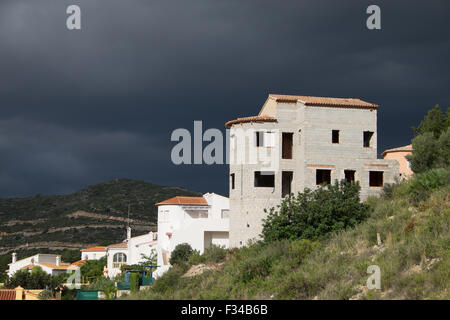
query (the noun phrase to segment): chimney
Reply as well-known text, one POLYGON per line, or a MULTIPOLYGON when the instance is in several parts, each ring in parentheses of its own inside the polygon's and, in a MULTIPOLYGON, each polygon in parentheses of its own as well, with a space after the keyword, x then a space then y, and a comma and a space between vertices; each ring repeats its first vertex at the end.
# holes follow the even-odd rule
POLYGON ((128 225, 127 230, 127 239, 130 239, 131 237, 131 229, 128 225))
POLYGON ((13 252, 15 253, 12 253, 12 263, 16 263, 17 259, 17 253, 13 252))
POLYGON ((58 266, 58 268, 61 264, 61 256, 57 255, 59 256, 56 256, 56 266, 58 266))

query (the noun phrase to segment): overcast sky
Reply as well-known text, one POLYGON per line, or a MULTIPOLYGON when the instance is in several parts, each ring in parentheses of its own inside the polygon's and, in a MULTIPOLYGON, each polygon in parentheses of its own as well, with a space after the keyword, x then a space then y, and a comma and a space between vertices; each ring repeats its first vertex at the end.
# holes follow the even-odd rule
POLYGON ((417 125, 428 109, 436 104, 446 107, 450 105, 450 3, 446 0, 436 1, 236 0, 0 0, 0 197, 69 193, 89 185, 117 178, 135 178, 162 185, 180 186, 195 190, 228 194, 228 167, 224 165, 175 166, 171 163, 170 152, 175 143, 170 141, 171 132, 177 128, 193 129, 193 120, 202 120, 204 129, 215 128, 225 130, 224 123, 237 117, 256 115, 269 93, 291 94, 358 98, 381 105, 378 114, 378 151, 408 144, 412 136, 411 126, 417 125), (66 27, 66 7, 72 4, 80 5, 82 12, 82 31, 69 31, 66 27), (381 6, 382 30, 366 29, 366 9, 371 3, 381 6))

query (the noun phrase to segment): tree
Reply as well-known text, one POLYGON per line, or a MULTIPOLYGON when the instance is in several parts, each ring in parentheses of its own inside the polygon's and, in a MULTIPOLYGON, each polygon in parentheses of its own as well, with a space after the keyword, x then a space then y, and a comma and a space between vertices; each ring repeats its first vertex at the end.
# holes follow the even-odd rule
POLYGON ((413 127, 414 135, 417 136, 423 134, 427 132, 431 132, 433 134, 434 138, 438 139, 444 131, 446 131, 450 124, 449 119, 450 108, 447 109, 447 117, 440 109, 439 105, 435 105, 435 107, 429 110, 427 114, 421 122, 417 128, 413 127))
POLYGON ((437 165, 440 167, 444 168, 448 168, 450 165, 450 126, 446 131, 442 133, 438 141, 438 154, 437 165))
POLYGON ((184 243, 177 245, 171 254, 170 261, 169 261, 171 265, 173 265, 182 264, 188 261, 189 257, 192 255, 193 251, 192 247, 187 243, 184 243))
POLYGON ((89 260, 83 265, 82 265, 80 269, 81 275, 86 282, 86 280, 91 281, 96 281, 94 280, 100 277, 103 277, 103 272, 104 268, 107 264, 106 257, 102 257, 101 259, 97 260, 89 260))
POLYGON ((265 242, 270 242, 285 239, 293 240, 296 239, 311 239, 316 240, 326 237, 332 232, 347 228, 352 227, 366 218, 368 214, 368 206, 360 202, 359 192, 360 188, 359 183, 352 183, 342 180, 341 182, 335 181, 334 185, 326 185, 321 187, 314 191, 306 188, 303 193, 298 192, 297 196, 290 196, 284 199, 279 207, 270 209, 267 218, 263 220, 263 229, 261 235, 265 242))
POLYGON ((405 158, 411 163, 411 170, 415 173, 421 173, 426 171, 436 166, 436 161, 438 158, 438 144, 436 140, 431 132, 426 132, 422 134, 417 136, 412 140, 413 153, 405 158))
POLYGON ((407 160, 411 162, 411 168, 414 173, 422 173, 430 169, 437 168, 444 168, 449 166, 450 150, 450 134, 449 130, 450 122, 449 118, 450 114, 450 107, 447 111, 447 114, 442 113, 438 105, 437 105, 428 112, 417 128, 413 128, 415 136, 412 142, 413 150, 412 154, 407 156, 407 160))
POLYGON ((56 275, 58 276, 52 276, 43 271, 41 267, 35 265, 30 273, 28 270, 20 270, 14 273, 12 277, 6 280, 5 285, 6 288, 16 288, 18 285, 26 289, 48 289, 52 290, 61 285, 64 281, 67 276, 66 274, 56 275))

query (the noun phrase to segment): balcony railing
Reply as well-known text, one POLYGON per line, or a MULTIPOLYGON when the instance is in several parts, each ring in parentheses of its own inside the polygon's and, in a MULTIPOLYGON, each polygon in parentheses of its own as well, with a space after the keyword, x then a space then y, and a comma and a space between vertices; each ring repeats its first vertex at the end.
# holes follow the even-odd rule
POLYGON ((113 262, 113 265, 112 265, 114 269, 120 269, 122 265, 126 265, 126 262, 113 262))

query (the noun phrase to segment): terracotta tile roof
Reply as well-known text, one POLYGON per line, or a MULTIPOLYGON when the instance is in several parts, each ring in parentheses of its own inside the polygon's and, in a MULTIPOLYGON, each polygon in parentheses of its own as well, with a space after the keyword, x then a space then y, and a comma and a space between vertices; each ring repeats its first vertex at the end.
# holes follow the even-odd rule
POLYGON ((27 265, 21 268, 21 270, 30 269, 31 269, 36 265, 30 264, 27 265))
POLYGON ((181 196, 177 196, 161 202, 155 204, 156 206, 163 205, 208 205, 208 204, 205 198, 201 197, 191 197, 181 196))
POLYGON ((0 300, 16 300, 16 291, 13 289, 4 289, 0 290, 0 300))
POLYGON ((276 118, 268 116, 252 116, 250 117, 246 117, 240 118, 226 122, 225 126, 226 128, 230 128, 232 125, 242 123, 252 123, 271 122, 275 122, 277 121, 276 118))
POLYGON ((378 105, 363 101, 359 99, 351 98, 341 98, 323 97, 305 96, 291 95, 269 94, 269 98, 274 98, 278 102, 296 102, 298 101, 306 105, 313 106, 332 106, 349 107, 372 108, 377 108, 378 105))
POLYGON ((379 107, 377 104, 370 103, 359 99, 351 98, 316 97, 312 96, 286 95, 274 94, 269 94, 268 98, 264 104, 258 116, 244 117, 226 122, 225 127, 230 128, 233 124, 261 122, 276 122, 277 120, 274 116, 277 103, 290 104, 295 104, 300 102, 307 106, 328 107, 356 108, 369 109, 375 109, 379 107), (268 103, 273 105, 268 113, 263 111, 268 103), (275 106, 272 104, 275 100, 275 106))
POLYGON ((70 264, 68 263, 61 263, 60 266, 56 266, 56 264, 52 263, 45 263, 39 262, 35 264, 38 265, 40 265, 48 267, 52 269, 60 270, 64 270, 70 267, 70 264))
POLYGON ((406 146, 390 149, 386 150, 382 152, 382 156, 384 156, 388 153, 395 152, 411 152, 413 151, 412 144, 406 146))
POLYGON ((80 251, 86 252, 99 251, 106 251, 106 247, 102 246, 96 246, 98 247, 94 247, 82 249, 80 251))
POLYGON ((86 260, 79 260, 77 261, 72 263, 71 266, 81 266, 85 264, 86 262, 86 260))
POLYGON ((128 246, 129 245, 125 242, 120 243, 114 244, 108 246, 107 248, 127 248, 128 246))

